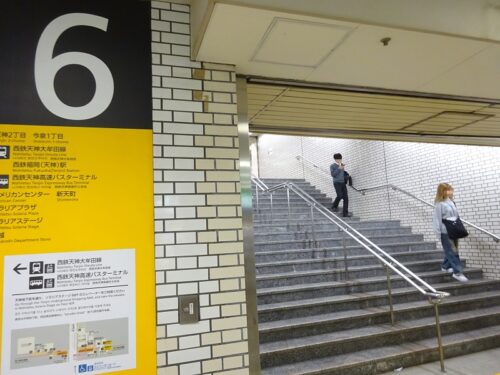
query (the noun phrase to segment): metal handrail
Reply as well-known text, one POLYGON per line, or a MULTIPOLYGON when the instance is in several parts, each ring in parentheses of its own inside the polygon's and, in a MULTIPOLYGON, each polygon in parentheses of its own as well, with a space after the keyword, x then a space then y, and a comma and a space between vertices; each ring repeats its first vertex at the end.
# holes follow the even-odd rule
MULTIPOLYGON (((403 189, 395 185, 391 184, 385 184, 381 185, 365 188, 360 189, 350 186, 353 190, 363 195, 367 192, 389 188, 393 190, 404 194, 424 204, 433 208, 436 207, 431 203, 426 201, 403 189)), ((500 237, 490 232, 489 231, 461 218, 462 222, 489 236, 496 242, 500 242, 500 237)), ((302 160, 310 164, 316 168, 329 175, 329 172, 328 172, 311 161, 299 155, 295 157, 298 160, 302 160)))
POLYGON ((381 261, 385 265, 389 267, 417 289, 424 295, 438 298, 443 296, 445 297, 449 295, 447 292, 439 292, 386 252, 346 222, 338 217, 295 184, 290 182, 286 182, 267 189, 267 192, 272 192, 279 189, 286 188, 290 189, 307 203, 312 204, 315 209, 338 227, 381 261), (409 276, 400 271, 397 267, 405 271, 409 276), (412 280, 412 278, 419 282, 420 286, 412 280), (379 253, 371 249, 370 246, 376 249, 379 253), (427 292, 424 288, 428 288, 427 292))
POLYGON ((253 175, 251 179, 261 191, 265 191, 265 190, 269 189, 267 185, 261 180, 258 178, 254 176, 253 175))
MULTIPOLYGON (((255 183, 255 184, 258 189, 256 189, 256 197, 257 209, 259 209, 259 189, 264 192, 266 192, 268 188, 263 182, 259 178, 252 176, 251 177, 251 181, 255 183)), ((271 193, 270 195, 271 211, 271 215, 273 215, 273 197, 271 193)))
MULTIPOLYGON (((279 184, 270 188, 257 177, 252 176, 252 180, 258 189, 270 195, 272 213, 272 196, 274 191, 282 189, 287 189, 288 215, 290 218, 290 201, 289 192, 292 191, 311 207, 311 217, 314 236, 314 219, 313 212, 315 210, 325 217, 339 228, 342 232, 350 237, 373 255, 386 267, 391 321, 394 326, 394 316, 393 309, 391 280, 389 274, 389 268, 414 287, 421 293, 428 298, 429 303, 433 304, 436 317, 436 327, 438 339, 438 346, 442 371, 444 372, 444 354, 442 346, 438 305, 442 300, 450 295, 449 293, 437 290, 414 273, 350 225, 329 210, 298 186, 291 182, 287 182, 279 184)), ((345 242, 343 239, 344 249, 344 259, 347 275, 347 257, 345 251, 345 242)))

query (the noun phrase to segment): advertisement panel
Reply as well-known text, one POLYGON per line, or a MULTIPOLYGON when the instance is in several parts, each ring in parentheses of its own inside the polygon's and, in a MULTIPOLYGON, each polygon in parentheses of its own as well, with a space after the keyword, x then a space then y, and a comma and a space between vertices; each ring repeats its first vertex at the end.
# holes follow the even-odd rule
POLYGON ((156 372, 153 221, 150 17, 150 3, 134 1, 111 2, 93 1, 20 1, 2 4, 0 15, 0 86, 0 254, 1 374, 23 375, 45 370, 57 375, 88 373, 150 374, 156 372))

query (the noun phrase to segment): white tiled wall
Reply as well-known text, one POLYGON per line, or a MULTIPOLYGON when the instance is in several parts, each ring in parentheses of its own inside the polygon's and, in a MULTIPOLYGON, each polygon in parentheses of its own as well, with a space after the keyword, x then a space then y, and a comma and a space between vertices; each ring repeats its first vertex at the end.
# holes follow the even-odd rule
POLYGON ((221 374, 248 374, 248 354, 241 210, 240 199, 239 150, 236 113, 236 78, 233 66, 190 61, 189 6, 163 2, 152 2, 152 31, 155 209, 156 277, 157 285, 157 353, 158 375, 221 374), (181 325, 178 318, 179 295, 200 294, 200 323, 181 325))
MULTIPOLYGON (((263 135, 258 138, 260 177, 305 178, 333 198, 335 194, 328 167, 333 163, 333 154, 339 152, 343 155, 343 161, 346 165, 346 170, 352 175, 354 186, 366 187, 386 184, 385 173, 380 173, 385 170, 382 142, 374 142, 370 143, 361 141, 325 138, 321 138, 263 135), (312 163, 304 162, 296 159, 298 155, 312 163), (318 167, 313 167, 310 163, 314 164, 318 167), (369 171, 374 173, 364 173, 369 171)), ((387 204, 387 191, 382 191, 363 196, 350 189, 349 194, 349 209, 357 215, 367 219, 372 218, 389 218, 389 210, 386 210, 387 204)))
MULTIPOLYGON (((346 170, 352 174, 355 187, 363 188, 390 183, 402 188, 422 199, 432 203, 438 183, 446 181, 455 187, 455 199, 461 215, 465 219, 495 234, 500 236, 500 196, 497 192, 500 188, 500 148, 489 147, 390 142, 264 135, 259 137, 258 145, 259 155, 259 172, 261 177, 305 178, 331 196, 335 196, 331 180, 327 172, 335 152, 343 153, 346 170), (310 160, 320 168, 315 168, 304 162, 297 161, 297 155, 310 160)), ((403 225, 412 226, 415 233, 424 233, 426 240, 436 240, 431 228, 432 209, 398 192, 383 190, 363 196, 349 189, 350 210, 363 219, 384 218, 400 219, 403 225)), ((469 237, 461 241, 460 250, 468 265, 481 267, 488 278, 500 278, 500 245, 484 234, 471 228, 469 237)))

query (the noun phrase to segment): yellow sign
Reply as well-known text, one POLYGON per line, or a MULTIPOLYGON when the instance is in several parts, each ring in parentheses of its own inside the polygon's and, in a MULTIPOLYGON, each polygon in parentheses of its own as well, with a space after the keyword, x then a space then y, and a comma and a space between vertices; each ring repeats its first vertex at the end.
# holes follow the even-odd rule
MULTIPOLYGON (((12 274, 8 276, 30 281, 29 291, 34 293, 42 291, 49 293, 60 280, 55 278, 47 285, 43 283, 42 276, 47 277, 46 273, 57 273, 57 262, 55 270, 50 268, 49 264, 20 262, 11 269, 4 268, 4 257, 57 253, 86 252, 119 249, 132 249, 135 253, 135 299, 136 303, 134 320, 141 329, 136 329, 136 368, 117 372, 121 374, 152 374, 156 372, 154 270, 154 246, 152 172, 152 131, 143 129, 130 129, 12 125, 0 125, 0 255, 0 280, 6 280, 6 271, 12 274)), ((106 337, 102 344, 101 353, 115 351, 113 337, 106 337)), ((47 351, 30 336, 17 339, 26 341, 27 346, 47 351)), ((0 289, 0 313, 11 306, 2 306, 7 297, 3 294, 8 285, 0 289)), ((3 316, 3 338, 9 329, 3 316)), ((99 277, 106 276, 106 267, 101 267, 99 277)), ((50 353, 61 349, 51 345, 50 353)), ((83 277, 91 274, 82 272, 83 277)), ((57 357, 66 359, 67 355, 57 357)))

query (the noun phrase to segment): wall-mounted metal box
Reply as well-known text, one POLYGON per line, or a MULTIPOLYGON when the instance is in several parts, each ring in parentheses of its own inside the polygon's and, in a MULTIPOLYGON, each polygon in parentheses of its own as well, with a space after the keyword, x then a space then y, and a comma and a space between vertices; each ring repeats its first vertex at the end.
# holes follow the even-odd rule
POLYGON ((197 323, 199 320, 199 295, 185 295, 179 297, 179 324, 188 324, 197 323))

